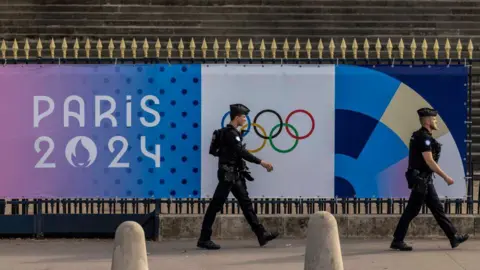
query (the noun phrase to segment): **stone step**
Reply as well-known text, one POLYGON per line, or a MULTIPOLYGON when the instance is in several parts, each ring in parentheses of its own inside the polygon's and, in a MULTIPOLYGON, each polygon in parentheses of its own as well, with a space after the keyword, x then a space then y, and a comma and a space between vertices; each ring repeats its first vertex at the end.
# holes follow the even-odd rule
POLYGON ((83 28, 98 27, 120 27, 133 28, 146 27, 151 29, 151 27, 160 28, 178 28, 233 29, 240 28, 263 29, 285 29, 310 28, 318 30, 334 28, 335 29, 347 29, 356 28, 355 32, 364 29, 409 29, 412 31, 423 31, 426 29, 435 29, 435 31, 456 31, 460 29, 480 35, 480 30, 478 30, 478 22, 467 22, 405 21, 392 20, 391 15, 388 20, 372 19, 361 21, 355 21, 350 19, 333 21, 324 19, 304 20, 297 19, 289 20, 285 19, 271 20, 267 20, 259 17, 249 20, 240 19, 240 20, 219 19, 201 20, 197 18, 172 20, 163 18, 159 16, 155 19, 150 19, 140 18, 133 20, 105 19, 90 19, 87 17, 83 20, 40 18, 34 20, 30 19, 11 19, 1 18, 0 21, 1 28, 21 28, 56 27, 79 27, 83 28))
MULTIPOLYGON (((411 8, 430 7, 475 7, 480 5, 475 1, 456 1, 452 0, 440 1, 418 0, 394 1, 351 0, 344 0, 340 1, 332 0, 244 0, 240 1, 230 0, 210 0, 206 1, 198 0, 137 0, 129 2, 132 4, 148 6, 163 5, 192 6, 190 5, 203 6, 220 6, 224 5, 235 6, 251 5, 258 6, 313 6, 317 5, 328 6, 337 6, 342 4, 346 6, 352 6, 356 5, 367 6, 409 7, 411 8)), ((118 5, 125 4, 125 0, 58 0, 51 3, 46 3, 43 5, 87 5, 91 6, 112 5, 118 5)), ((0 5, 20 6, 25 5, 31 6, 40 4, 38 0, 0 0, 0 5)))
MULTIPOLYGON (((19 13, 27 11, 46 12, 54 13, 63 12, 75 12, 79 10, 90 13, 98 12, 111 13, 135 13, 156 12, 192 14, 205 13, 266 13, 289 12, 294 13, 301 12, 305 13, 328 14, 337 14, 342 13, 372 15, 384 13, 399 14, 436 14, 440 13, 460 16, 466 14, 479 14, 480 10, 480 5, 476 6, 459 6, 457 2, 446 7, 432 6, 429 7, 391 6, 348 5, 337 0, 337 5, 290 5, 286 6, 274 5, 243 5, 205 6, 191 5, 187 6, 169 5, 75 5, 71 4, 57 5, 10 5, 0 6, 1 9, 13 13, 19 13)), ((439 3, 437 1, 432 3, 439 3)))
POLYGON ((179 21, 189 19, 204 21, 229 20, 248 21, 252 20, 273 21, 310 21, 321 20, 331 22, 366 22, 374 20, 375 22, 384 21, 394 21, 405 24, 412 22, 433 23, 438 23, 441 25, 450 25, 457 28, 459 24, 468 23, 475 23, 480 21, 480 17, 476 14, 468 14, 460 16, 445 14, 419 14, 377 13, 374 17, 361 14, 342 13, 336 14, 323 14, 292 12, 260 13, 195 13, 193 17, 186 13, 162 12, 120 13, 91 12, 91 13, 81 11, 75 12, 63 12, 59 13, 28 11, 23 11, 19 13, 11 12, 8 10, 0 10, 1 21, 20 21, 47 20, 44 22, 60 20, 76 20, 86 22, 91 20, 138 21, 165 20, 168 21, 179 21))

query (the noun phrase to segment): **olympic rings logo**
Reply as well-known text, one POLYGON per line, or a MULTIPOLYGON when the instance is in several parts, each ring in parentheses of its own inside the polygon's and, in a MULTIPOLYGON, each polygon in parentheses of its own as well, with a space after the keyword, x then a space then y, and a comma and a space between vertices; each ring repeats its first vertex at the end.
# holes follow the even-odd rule
MULTIPOLYGON (((298 109, 293 111, 288 114, 284 122, 282 118, 279 113, 273 110, 269 109, 264 109, 257 114, 254 118, 253 123, 252 123, 250 118, 247 114, 247 124, 241 127, 241 130, 245 130, 242 136, 244 137, 250 133, 252 125, 254 130, 255 134, 264 140, 259 147, 255 149, 248 150, 249 152, 254 153, 261 151, 265 147, 268 139, 272 148, 276 151, 280 153, 288 153, 294 150, 297 146, 299 140, 303 140, 311 136, 315 128, 315 122, 314 118, 311 113, 307 111, 302 109, 298 109), (311 122, 311 128, 307 134, 299 136, 298 132, 294 126, 289 123, 290 118, 296 113, 302 113, 306 115, 310 118, 311 122), (271 113, 275 115, 279 120, 279 124, 276 124, 270 131, 268 137, 266 131, 261 125, 257 123, 258 118, 265 113, 271 113), (273 139, 279 136, 282 130, 284 126, 288 134, 291 138, 295 139, 293 146, 287 149, 280 149, 273 143, 273 139)), ((229 116, 229 112, 226 112, 223 116, 221 122, 222 129, 225 125, 225 119, 229 116)))

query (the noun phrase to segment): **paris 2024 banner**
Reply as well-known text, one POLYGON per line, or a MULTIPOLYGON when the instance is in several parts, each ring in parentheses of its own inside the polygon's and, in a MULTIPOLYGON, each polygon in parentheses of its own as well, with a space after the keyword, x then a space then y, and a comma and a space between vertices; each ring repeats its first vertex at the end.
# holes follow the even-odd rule
POLYGON ((247 183, 252 198, 322 198, 345 197, 372 198, 405 198, 409 193, 404 175, 408 162, 408 150, 411 133, 420 127, 416 110, 422 107, 432 107, 439 111, 439 128, 433 135, 443 146, 439 164, 456 182, 448 187, 438 175, 434 180, 440 197, 465 198, 467 90, 468 69, 462 66, 377 66, 321 65, 183 65, 7 65, 0 69, 1 90, 0 115, 2 130, 0 134, 0 197, 7 198, 200 198, 212 197, 217 181, 217 159, 207 153, 213 131, 229 123, 229 104, 242 103, 251 109, 243 135, 249 151, 261 158, 273 163, 275 169, 270 173, 256 164, 248 164, 256 181, 247 183))

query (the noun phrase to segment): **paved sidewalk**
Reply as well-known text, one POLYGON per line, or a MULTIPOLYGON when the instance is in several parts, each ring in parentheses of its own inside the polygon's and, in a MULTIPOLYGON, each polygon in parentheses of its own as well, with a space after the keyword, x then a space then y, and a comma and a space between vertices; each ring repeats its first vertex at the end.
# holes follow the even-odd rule
MULTIPOLYGON (((304 240, 297 240, 279 239, 262 248, 257 247, 253 240, 243 241, 217 241, 222 245, 222 249, 217 251, 206 251, 196 249, 194 241, 147 242, 147 249, 149 253, 149 264, 151 270, 161 269, 176 270, 206 270, 229 269, 233 270, 262 269, 278 269, 284 270, 303 269, 304 240)), ((471 239, 453 251, 446 240, 418 240, 412 241, 415 249, 411 252, 402 252, 388 250, 389 240, 361 240, 341 239, 345 270, 359 270, 366 269, 370 270, 419 269, 426 270, 431 269, 438 270, 479 269, 480 259, 480 240, 471 239)), ((113 240, 60 240, 0 240, 0 270, 72 270, 87 269, 91 270, 110 269, 113 240)))

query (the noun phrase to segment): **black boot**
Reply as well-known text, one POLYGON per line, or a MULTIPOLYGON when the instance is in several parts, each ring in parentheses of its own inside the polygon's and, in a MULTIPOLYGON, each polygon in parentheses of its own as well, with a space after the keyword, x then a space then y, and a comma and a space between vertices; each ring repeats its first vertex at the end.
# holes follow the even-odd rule
POLYGON ((260 246, 262 246, 266 245, 269 241, 273 240, 279 236, 279 233, 277 232, 268 232, 264 230, 263 231, 257 232, 256 235, 260 246))
POLYGON ((460 244, 468 240, 469 236, 468 234, 463 234, 465 235, 455 235, 453 239, 450 239, 450 243, 452 248, 456 248, 460 244))
POLYGON ((402 241, 393 240, 390 247, 392 249, 403 251, 411 251, 413 248, 405 243, 406 242, 402 241))
POLYGON ((217 250, 221 248, 221 247, 213 242, 214 241, 208 240, 198 240, 197 245, 197 247, 209 250, 217 250))
POLYGON ((197 247, 209 250, 216 250, 220 249, 220 246, 211 241, 211 237, 212 231, 207 229, 203 229, 202 228, 200 237, 197 243, 197 247))

